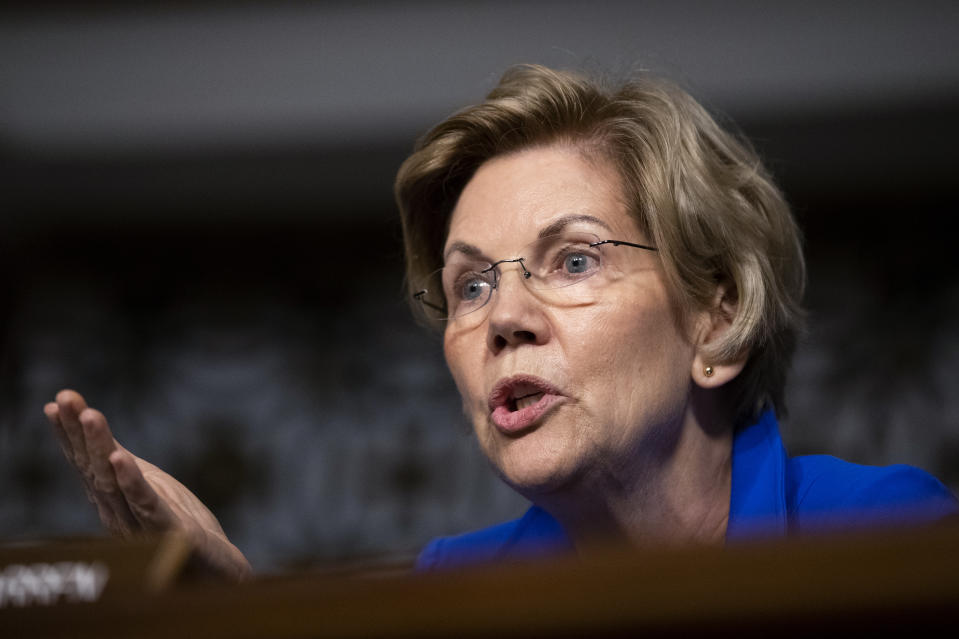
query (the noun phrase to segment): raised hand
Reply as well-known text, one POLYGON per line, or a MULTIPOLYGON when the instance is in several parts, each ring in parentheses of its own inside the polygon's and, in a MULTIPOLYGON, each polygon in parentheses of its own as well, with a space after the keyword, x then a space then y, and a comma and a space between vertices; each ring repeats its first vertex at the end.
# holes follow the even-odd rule
POLYGON ((95 409, 89 408, 81 394, 71 390, 61 390, 55 400, 45 405, 44 412, 55 431, 65 456, 79 471, 89 499, 96 507, 102 523, 113 534, 120 537, 129 537, 146 532, 182 531, 192 540, 198 559, 213 571, 238 580, 249 576, 251 569, 245 557, 228 539, 215 517, 185 486, 152 464, 131 454, 116 441, 103 414, 95 409))

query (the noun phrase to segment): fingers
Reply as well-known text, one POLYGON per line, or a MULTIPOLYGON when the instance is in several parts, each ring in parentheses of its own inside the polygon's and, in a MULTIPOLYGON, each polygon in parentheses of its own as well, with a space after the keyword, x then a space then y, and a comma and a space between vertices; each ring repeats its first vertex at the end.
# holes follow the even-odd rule
MULTIPOLYGON (((81 395, 71 390, 61 390, 54 401, 44 406, 44 412, 51 424, 66 457, 76 466, 83 478, 89 498, 95 505, 102 523, 113 533, 125 536, 140 530, 161 531, 184 527, 181 519, 166 500, 169 496, 161 496, 146 478, 138 464, 138 460, 115 440, 104 415, 96 409, 89 408, 81 395)), ((195 530, 202 531, 198 524, 195 530)))
POLYGON ((113 466, 109 462, 110 454, 120 448, 109 429, 106 419, 99 411, 89 408, 81 395, 71 390, 61 390, 54 401, 45 405, 44 412, 53 427, 65 456, 78 470, 83 480, 88 498, 96 507, 101 522, 111 533, 126 536, 142 527, 131 511, 119 486, 113 466))
POLYGON ((118 490, 117 484, 113 469, 108 460, 110 455, 117 447, 103 414, 93 408, 86 408, 79 416, 83 438, 88 456, 88 464, 93 476, 93 488, 98 491, 114 492, 118 490))
POLYGON ((69 443, 71 454, 71 460, 89 480, 88 457, 82 427, 79 418, 80 413, 87 408, 84 398, 74 391, 65 389, 60 391, 56 397, 56 402, 60 424, 69 443))
POLYGON ((133 516, 141 527, 150 530, 169 530, 177 527, 178 519, 169 506, 157 493, 140 471, 132 454, 121 448, 119 448, 109 455, 109 462, 113 469, 119 487, 133 516))
POLYGON ((100 411, 87 407, 79 416, 88 458, 88 467, 92 475, 92 486, 93 496, 103 522, 115 532, 126 534, 138 528, 138 523, 131 511, 119 486, 113 466, 109 462, 110 455, 119 448, 110 431, 106 419, 100 411))
POLYGON ((57 438, 64 456, 72 463, 74 463, 74 458, 72 450, 72 446, 60 421, 58 405, 54 402, 49 402, 44 407, 44 413, 51 425, 57 438))

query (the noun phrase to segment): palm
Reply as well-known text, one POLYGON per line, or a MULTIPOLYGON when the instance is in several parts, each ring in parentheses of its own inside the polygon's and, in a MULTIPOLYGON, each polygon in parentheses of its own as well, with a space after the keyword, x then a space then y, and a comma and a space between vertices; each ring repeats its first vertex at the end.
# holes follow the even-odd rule
POLYGON ((245 577, 250 571, 249 564, 240 552, 228 539, 214 516, 193 493, 171 476, 152 464, 131 454, 115 440, 102 413, 87 406, 82 396, 73 391, 65 390, 58 393, 56 400, 43 408, 58 437, 65 456, 80 472, 90 501, 95 505, 102 523, 113 534, 120 537, 129 537, 148 532, 182 531, 194 544, 198 557, 212 569, 237 579, 245 577))

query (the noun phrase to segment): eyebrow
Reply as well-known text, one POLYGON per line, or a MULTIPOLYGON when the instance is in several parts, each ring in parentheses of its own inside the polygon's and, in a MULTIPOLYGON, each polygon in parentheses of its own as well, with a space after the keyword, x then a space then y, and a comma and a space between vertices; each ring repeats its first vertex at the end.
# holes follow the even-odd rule
MULTIPOLYGON (((583 214, 571 214, 559 218, 540 230, 537 237, 540 238, 558 234, 570 225, 577 223, 591 223, 602 227, 607 230, 611 230, 610 226, 602 220, 591 215, 583 214)), ((475 246, 461 241, 456 241, 449 246, 444 254, 444 262, 453 252, 460 252, 471 257, 485 257, 482 250, 475 246)))
POLYGON ((560 218, 551 223, 539 231, 538 237, 541 238, 558 234, 568 226, 573 224, 582 222, 595 224, 601 226, 608 231, 612 229, 602 220, 594 216, 583 214, 571 214, 560 218))
POLYGON ((460 241, 456 241, 450 245, 444 254, 444 262, 453 252, 460 252, 472 257, 479 257, 483 255, 482 251, 476 246, 460 241))

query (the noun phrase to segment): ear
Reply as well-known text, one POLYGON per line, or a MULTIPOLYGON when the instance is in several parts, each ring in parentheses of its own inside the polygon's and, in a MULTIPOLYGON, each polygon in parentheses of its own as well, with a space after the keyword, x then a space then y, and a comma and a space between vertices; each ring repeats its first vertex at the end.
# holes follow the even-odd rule
POLYGON ((724 337, 730 328, 737 309, 737 297, 733 291, 732 295, 726 285, 721 284, 717 288, 717 292, 712 309, 703 312, 697 327, 696 336, 696 353, 692 363, 691 375, 694 382, 703 389, 718 388, 731 381, 741 373, 748 359, 748 352, 730 361, 720 363, 709 355, 710 347, 724 337))

